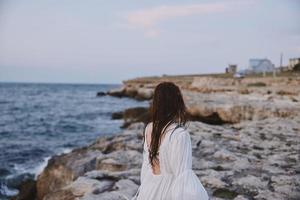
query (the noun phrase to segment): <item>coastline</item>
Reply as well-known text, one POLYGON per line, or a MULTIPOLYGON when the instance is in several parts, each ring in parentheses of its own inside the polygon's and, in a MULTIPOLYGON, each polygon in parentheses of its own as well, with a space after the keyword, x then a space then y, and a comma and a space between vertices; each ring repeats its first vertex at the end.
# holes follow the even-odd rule
MULTIPOLYGON (((297 151, 300 147, 300 116, 300 93, 299 89, 300 77, 290 79, 285 77, 281 77, 277 79, 263 78, 252 78, 240 80, 230 78, 200 77, 191 76, 161 77, 147 77, 124 81, 124 85, 119 89, 112 90, 107 94, 118 97, 128 97, 140 100, 147 100, 151 99, 155 85, 159 82, 168 80, 173 81, 181 87, 189 112, 194 117, 189 127, 193 146, 193 169, 213 199, 290 199, 296 199, 300 197, 299 185, 299 159, 297 151), (256 83, 264 83, 263 87, 256 83)), ((88 199, 130 199, 136 191, 139 184, 139 175, 142 156, 142 134, 145 123, 129 119, 129 124, 120 134, 99 138, 93 144, 80 148, 75 149, 68 153, 54 156, 48 160, 48 164, 43 171, 37 178, 36 187, 36 196, 38 200, 88 199)))
POLYGON ((36 84, 9 83, 1 85, 0 109, 3 111, 1 116, 0 161, 0 199, 7 200, 17 193, 21 183, 29 179, 34 179, 37 168, 42 168, 43 162, 47 157, 63 153, 65 149, 72 149, 88 145, 98 137, 105 134, 115 134, 120 132, 123 120, 111 120, 111 114, 135 106, 148 106, 143 102, 139 102, 128 98, 120 99, 109 96, 101 97, 97 97, 96 93, 100 91, 105 92, 116 87, 115 85, 91 85, 49 84, 36 84))

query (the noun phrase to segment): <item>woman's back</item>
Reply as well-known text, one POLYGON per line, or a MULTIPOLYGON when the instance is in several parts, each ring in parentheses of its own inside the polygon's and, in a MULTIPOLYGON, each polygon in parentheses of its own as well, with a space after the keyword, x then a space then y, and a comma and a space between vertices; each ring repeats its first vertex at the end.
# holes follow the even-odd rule
POLYGON ((171 82, 163 82, 158 84, 155 88, 150 108, 151 118, 152 122, 146 126, 145 133, 143 160, 141 175, 141 185, 134 199, 143 200, 208 200, 208 195, 197 177, 192 170, 192 157, 191 140, 188 131, 184 128, 188 118, 187 111, 182 94, 178 86, 171 82))
POLYGON ((163 135, 159 147, 158 161, 152 167, 149 160, 149 146, 151 142, 152 123, 147 125, 145 132, 145 138, 142 169, 141 174, 141 184, 136 199, 143 200, 180 200, 184 199, 193 200, 204 200, 208 199, 208 195, 197 177, 192 170, 192 162, 191 143, 190 136, 187 130, 175 123, 168 126, 163 135))

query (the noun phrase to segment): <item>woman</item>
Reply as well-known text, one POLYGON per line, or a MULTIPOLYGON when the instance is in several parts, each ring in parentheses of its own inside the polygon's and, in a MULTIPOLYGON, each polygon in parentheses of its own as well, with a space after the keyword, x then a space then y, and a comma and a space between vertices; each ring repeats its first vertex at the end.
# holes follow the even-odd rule
POLYGON ((179 88, 173 82, 164 82, 157 85, 155 89, 151 108, 152 118, 152 122, 146 126, 144 134, 144 144, 143 161, 141 173, 141 184, 136 195, 133 199, 142 200, 207 200, 208 196, 206 191, 192 169, 192 156, 191 141, 189 133, 185 127, 187 115, 183 98, 179 88))

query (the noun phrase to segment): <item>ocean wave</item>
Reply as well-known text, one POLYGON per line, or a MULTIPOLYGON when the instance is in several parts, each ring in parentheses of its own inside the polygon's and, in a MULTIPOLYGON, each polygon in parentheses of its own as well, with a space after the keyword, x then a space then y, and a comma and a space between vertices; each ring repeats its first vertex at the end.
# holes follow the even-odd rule
MULTIPOLYGON (((34 175, 35 179, 36 179, 38 175, 42 172, 47 165, 49 160, 50 160, 52 156, 48 156, 44 158, 43 157, 42 162, 36 163, 38 164, 34 167, 29 166, 25 165, 15 164, 13 168, 15 172, 15 173, 10 176, 8 176, 8 178, 12 176, 17 176, 23 174, 30 174, 34 175)), ((68 153, 72 151, 72 149, 70 148, 63 148, 59 151, 60 152, 54 155, 59 155, 68 153)))
POLYGON ((2 101, 0 99, 0 104, 7 104, 11 102, 9 101, 4 101, 6 100, 2 101))
MULTIPOLYGON (((42 163, 41 163, 36 167, 31 170, 31 172, 35 175, 35 179, 37 179, 38 175, 40 175, 47 165, 49 160, 50 160, 52 156, 47 156, 49 157, 44 158, 42 163)), ((58 155, 65 154, 70 152, 73 150, 70 148, 65 148, 63 149, 62 149, 61 153, 57 154, 58 155)))
POLYGON ((0 182, 0 198, 1 196, 3 197, 7 196, 8 197, 12 196, 17 195, 19 191, 16 189, 12 188, 8 188, 6 184, 0 182))

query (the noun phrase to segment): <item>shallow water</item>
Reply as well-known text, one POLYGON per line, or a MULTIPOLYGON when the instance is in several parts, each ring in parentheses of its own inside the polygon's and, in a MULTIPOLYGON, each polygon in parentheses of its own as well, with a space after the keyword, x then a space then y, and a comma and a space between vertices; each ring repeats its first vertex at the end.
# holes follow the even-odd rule
POLYGON ((32 178, 41 171, 46 164, 49 158, 53 155, 69 151, 74 148, 88 144, 101 135, 118 133, 123 122, 122 120, 111 120, 111 113, 123 110, 126 108, 138 106, 147 106, 147 102, 138 102, 134 100, 126 98, 117 98, 108 96, 96 97, 97 91, 106 91, 110 89, 118 87, 118 85, 94 85, 72 84, 42 84, 0 83, 0 190, 0 199, 4 199, 17 193, 16 187, 23 179, 32 178))

